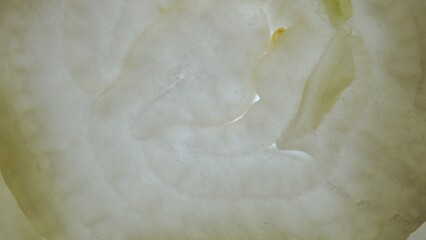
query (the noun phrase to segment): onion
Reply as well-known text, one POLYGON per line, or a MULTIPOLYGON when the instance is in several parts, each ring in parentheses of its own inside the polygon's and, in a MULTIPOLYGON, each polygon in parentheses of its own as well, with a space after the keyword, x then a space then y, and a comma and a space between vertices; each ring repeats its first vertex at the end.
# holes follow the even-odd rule
MULTIPOLYGON (((419 0, 402 1, 392 0, 233 0, 90 1, 66 0, 57 2, 17 0, 0 2, 0 239, 256 239, 396 239, 405 239, 426 221, 426 87, 425 83, 426 37, 426 4, 419 0)), ((409 238, 422 237, 421 229, 409 238)))

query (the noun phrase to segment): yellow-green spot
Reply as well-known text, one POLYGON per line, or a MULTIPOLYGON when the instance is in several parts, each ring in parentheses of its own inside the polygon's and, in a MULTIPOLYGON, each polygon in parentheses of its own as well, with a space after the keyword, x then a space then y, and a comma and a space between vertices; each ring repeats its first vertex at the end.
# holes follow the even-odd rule
POLYGON ((285 32, 286 31, 284 27, 279 27, 281 28, 276 29, 272 35, 270 45, 270 49, 274 46, 277 41, 285 32))
POLYGON ((271 41, 274 42, 279 39, 280 36, 285 33, 285 28, 281 27, 279 28, 274 32, 272 36, 271 41))
POLYGON ((352 4, 351 0, 323 0, 324 3, 329 15, 331 22, 337 27, 342 25, 343 24, 352 17, 353 7, 352 9, 352 4))

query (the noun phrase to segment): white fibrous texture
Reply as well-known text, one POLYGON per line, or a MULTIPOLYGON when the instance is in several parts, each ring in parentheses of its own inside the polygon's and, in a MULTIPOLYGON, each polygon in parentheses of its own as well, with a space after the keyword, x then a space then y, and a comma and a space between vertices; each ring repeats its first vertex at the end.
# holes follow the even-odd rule
MULTIPOLYGON (((0 1, 0 240, 93 240, 187 239, 192 240, 242 239, 293 240, 404 240, 426 221, 426 19, 426 3, 422 0, 166 0, 95 0, 31 1, 0 1)), ((414 237, 423 239, 420 231, 414 237)))

